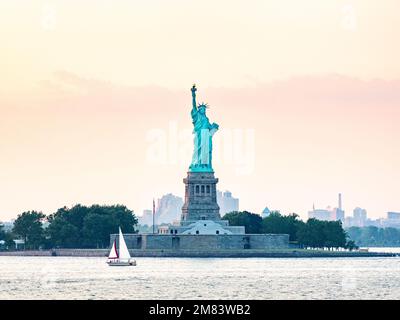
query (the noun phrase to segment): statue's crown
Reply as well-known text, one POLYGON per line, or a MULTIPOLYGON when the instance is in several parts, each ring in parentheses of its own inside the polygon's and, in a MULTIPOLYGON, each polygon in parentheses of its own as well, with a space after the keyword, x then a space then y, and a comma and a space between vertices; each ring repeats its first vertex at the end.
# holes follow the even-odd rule
POLYGON ((207 109, 209 108, 209 105, 206 103, 203 102, 199 104, 198 107, 199 108, 203 107, 207 109))

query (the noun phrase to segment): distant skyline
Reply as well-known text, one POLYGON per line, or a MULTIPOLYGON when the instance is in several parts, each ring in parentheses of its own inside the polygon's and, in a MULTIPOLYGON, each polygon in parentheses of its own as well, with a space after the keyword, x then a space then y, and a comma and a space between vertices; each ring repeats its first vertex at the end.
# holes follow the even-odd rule
POLYGON ((62 206, 123 203, 138 213, 152 206, 152 200, 170 192, 183 198, 185 177, 191 155, 190 86, 197 83, 199 100, 210 103, 209 117, 221 126, 215 138, 215 156, 214 167, 220 190, 228 190, 240 199, 240 209, 259 213, 267 206, 285 213, 297 212, 305 219, 314 202, 316 207, 336 206, 338 192, 343 194, 343 208, 349 216, 355 207, 365 208, 371 218, 385 217, 387 211, 400 211, 400 124, 400 22, 398 15, 400 4, 397 0, 334 0, 327 2, 316 0, 191 1, 187 0, 111 1, 107 0, 82 2, 62 0, 29 2, 5 0, 0 5, 0 221, 9 220, 26 210, 40 210, 48 215, 62 206), (234 134, 244 142, 233 147, 229 141, 234 134))

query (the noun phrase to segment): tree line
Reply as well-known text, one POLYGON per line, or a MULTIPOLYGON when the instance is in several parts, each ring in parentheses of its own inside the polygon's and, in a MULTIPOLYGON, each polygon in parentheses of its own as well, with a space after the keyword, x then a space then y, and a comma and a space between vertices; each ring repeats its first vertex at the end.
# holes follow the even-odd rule
POLYGON ((355 242, 359 246, 367 246, 390 247, 396 247, 400 246, 400 229, 392 228, 380 228, 373 226, 366 227, 351 227, 346 230, 349 235, 355 242))
POLYGON ((225 215, 222 219, 228 220, 230 225, 235 226, 245 226, 246 233, 262 234, 263 233, 280 233, 289 234, 289 241, 294 244, 298 244, 300 247, 313 248, 324 248, 333 249, 344 248, 352 250, 357 247, 352 239, 351 240, 344 230, 340 221, 322 221, 313 218, 304 223, 297 214, 283 215, 278 211, 274 211, 268 216, 264 218, 257 214, 244 211, 242 212, 232 212, 225 215))
MULTIPOLYGON (((12 240, 17 237, 25 241, 24 249, 53 248, 108 248, 110 234, 117 233, 120 225, 124 233, 135 233, 135 227, 138 221, 134 213, 125 206, 121 205, 106 206, 94 205, 89 207, 78 204, 70 208, 64 207, 59 209, 53 214, 46 216, 41 212, 33 211, 24 212, 17 217, 11 232, 6 232, 0 223, 0 240, 5 240, 5 247, 12 248, 14 244, 12 240)), ((297 214, 283 215, 278 211, 274 211, 267 217, 263 218, 257 214, 245 211, 241 212, 230 212, 221 219, 228 220, 231 226, 245 226, 246 233, 259 234, 263 233, 288 234, 290 242, 306 248, 346 248, 351 250, 357 247, 356 245, 396 245, 394 241, 397 237, 397 244, 399 244, 399 230, 388 228, 383 231, 371 226, 363 232, 360 228, 350 228, 347 232, 343 229, 340 221, 322 221, 315 219, 309 219, 304 223, 297 214)))
POLYGON ((5 243, 5 247, 13 248, 13 239, 17 237, 25 241, 24 249, 53 248, 106 248, 109 246, 110 234, 117 233, 120 226, 124 233, 134 233, 138 221, 134 213, 125 206, 121 205, 103 206, 99 205, 85 206, 79 204, 70 208, 64 207, 59 209, 53 214, 46 216, 41 212, 33 211, 24 212, 18 216, 14 223, 11 232, 5 232, 3 227, 0 223, 0 240, 4 239, 5 243))

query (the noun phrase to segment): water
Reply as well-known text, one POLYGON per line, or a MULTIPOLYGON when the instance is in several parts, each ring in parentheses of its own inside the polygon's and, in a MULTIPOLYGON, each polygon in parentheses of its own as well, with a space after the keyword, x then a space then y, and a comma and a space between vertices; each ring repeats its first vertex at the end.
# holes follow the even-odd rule
MULTIPOLYGON (((392 253, 396 253, 400 254, 400 247, 370 247, 367 249, 371 252, 375 252, 392 253)), ((364 246, 363 248, 365 248, 364 246)))
POLYGON ((378 258, 253 258, 240 259, 222 258, 137 258, 137 267, 109 267, 102 258, 42 257, 4 257, 0 258, 0 299, 400 299, 400 257, 378 258))

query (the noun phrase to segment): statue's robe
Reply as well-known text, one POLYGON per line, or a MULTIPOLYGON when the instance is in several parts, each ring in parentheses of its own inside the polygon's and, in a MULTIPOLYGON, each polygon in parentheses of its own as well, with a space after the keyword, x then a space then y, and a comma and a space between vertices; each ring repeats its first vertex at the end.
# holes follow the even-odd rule
POLYGON ((193 133, 194 135, 194 149, 192 159, 191 168, 199 167, 205 169, 212 169, 211 161, 212 159, 212 137, 216 130, 209 121, 208 117, 204 114, 201 114, 197 109, 193 108, 191 114, 194 127, 193 133))

